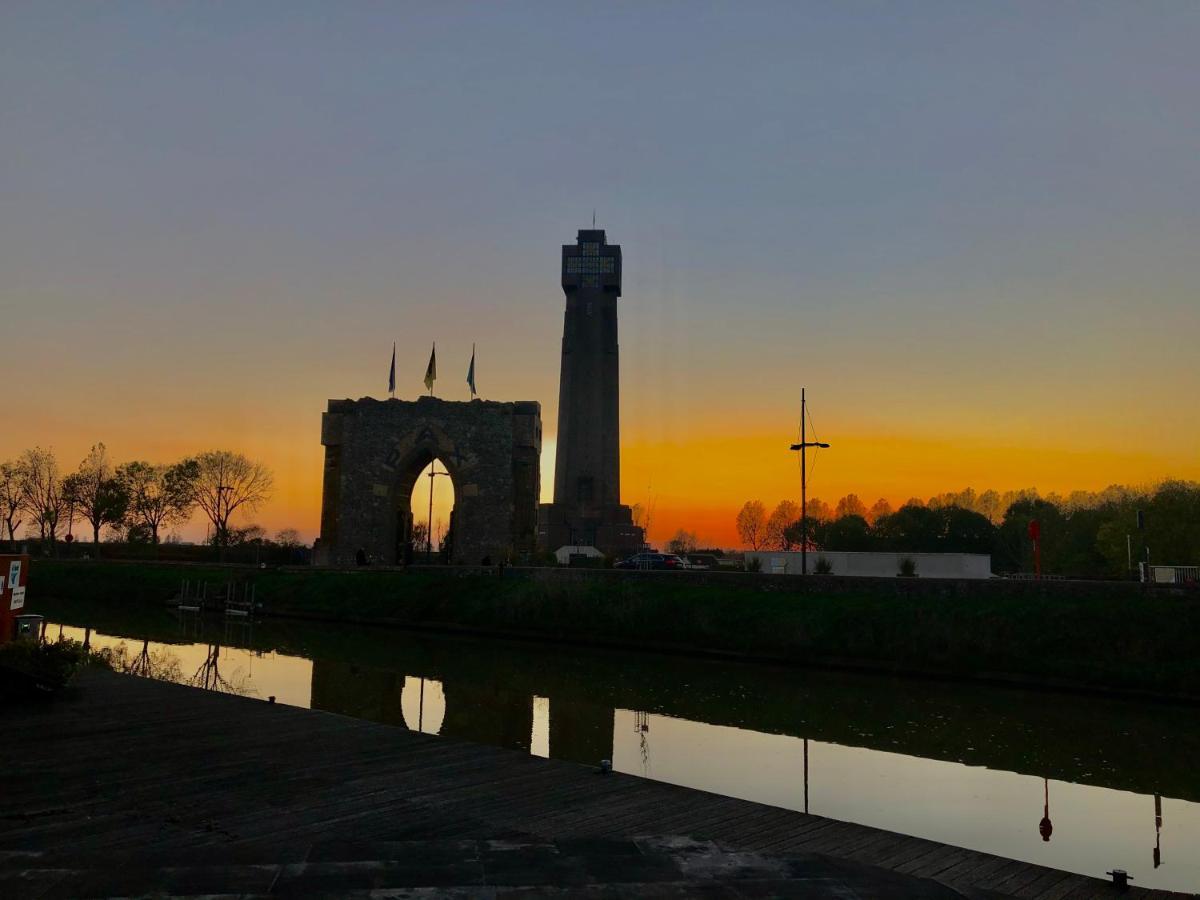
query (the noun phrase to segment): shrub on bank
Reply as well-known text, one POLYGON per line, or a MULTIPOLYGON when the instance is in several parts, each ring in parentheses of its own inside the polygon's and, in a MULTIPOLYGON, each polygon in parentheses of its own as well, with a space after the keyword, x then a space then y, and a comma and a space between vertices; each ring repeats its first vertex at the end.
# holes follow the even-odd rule
POLYGON ((45 643, 33 640, 17 640, 0 646, 0 695, 8 699, 19 699, 50 695, 66 686, 80 668, 92 664, 107 666, 107 658, 103 653, 93 654, 77 641, 65 640, 45 643))

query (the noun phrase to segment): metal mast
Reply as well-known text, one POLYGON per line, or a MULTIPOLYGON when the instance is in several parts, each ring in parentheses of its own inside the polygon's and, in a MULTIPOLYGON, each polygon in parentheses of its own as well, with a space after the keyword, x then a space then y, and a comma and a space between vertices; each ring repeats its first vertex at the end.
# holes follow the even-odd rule
POLYGON ((807 420, 805 388, 802 388, 801 433, 800 443, 790 445, 790 450, 799 451, 801 463, 801 492, 802 504, 801 526, 802 546, 802 574, 807 575, 808 524, 807 520, 806 503, 807 474, 806 469, 806 452, 808 448, 828 448, 830 444, 817 441, 809 442, 807 438, 806 426, 807 420))

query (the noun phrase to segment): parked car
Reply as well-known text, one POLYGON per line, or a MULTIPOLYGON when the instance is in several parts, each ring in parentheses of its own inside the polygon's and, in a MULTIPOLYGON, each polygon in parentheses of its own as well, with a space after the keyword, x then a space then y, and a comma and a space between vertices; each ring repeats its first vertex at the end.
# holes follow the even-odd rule
POLYGON ((644 552, 635 555, 615 563, 614 568, 627 569, 654 570, 682 570, 688 567, 678 555, 671 554, 644 552))
POLYGON ((709 554, 698 554, 692 553, 687 555, 688 568, 706 570, 714 570, 720 568, 720 561, 715 555, 709 554))

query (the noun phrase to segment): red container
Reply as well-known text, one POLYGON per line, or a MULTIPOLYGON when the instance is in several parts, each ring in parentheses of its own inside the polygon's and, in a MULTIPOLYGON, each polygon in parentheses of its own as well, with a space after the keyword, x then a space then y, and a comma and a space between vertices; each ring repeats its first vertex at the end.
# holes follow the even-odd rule
POLYGON ((0 581, 2 585, 0 592, 0 644, 13 639, 15 632, 15 617, 25 612, 25 594, 30 562, 28 555, 8 555, 0 554, 0 581))

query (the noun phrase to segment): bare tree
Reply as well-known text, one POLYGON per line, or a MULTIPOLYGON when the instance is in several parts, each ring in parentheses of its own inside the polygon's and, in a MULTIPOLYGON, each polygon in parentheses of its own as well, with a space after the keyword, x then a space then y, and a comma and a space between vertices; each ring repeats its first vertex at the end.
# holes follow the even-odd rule
POLYGON ((18 516, 23 508, 22 495, 22 469, 19 463, 12 461, 0 462, 0 519, 8 533, 9 543, 15 542, 15 533, 22 523, 18 516))
POLYGON ((806 504, 807 508, 806 512, 807 516, 810 521, 825 521, 833 518, 834 512, 830 505, 819 498, 814 497, 807 500, 806 504))
POLYGON ((22 508, 30 515, 37 526, 42 540, 56 541, 58 525, 66 507, 57 461, 53 451, 37 447, 25 452, 20 459, 22 508))
POLYGON ((697 535, 680 527, 668 543, 668 549, 670 553, 677 554, 684 554, 693 552, 697 549, 698 543, 697 535))
POLYGON ((739 538, 744 546, 748 546, 753 550, 758 550, 762 545, 765 537, 766 511, 761 501, 754 500, 746 502, 737 515, 736 525, 739 538))
POLYGON ((767 521, 764 530, 763 546, 772 549, 786 550, 790 549, 792 541, 787 533, 788 527, 800 519, 801 511, 799 505, 790 500, 784 500, 779 503, 773 511, 767 521))
POLYGON ((427 546, 428 530, 427 522, 415 521, 412 526, 411 533, 411 543, 413 548, 418 552, 423 552, 423 548, 427 546))
POLYGON ((994 524, 998 524, 1002 519, 1005 511, 1001 506, 1001 498, 999 493, 993 489, 989 489, 980 494, 978 498, 976 510, 987 517, 994 524))
POLYGON ((241 528, 236 528, 229 531, 229 542, 233 545, 260 545, 267 539, 267 530, 255 522, 241 528))
POLYGON ((284 548, 293 549, 303 546, 298 530, 294 528, 287 528, 277 531, 275 538, 275 543, 284 548))
POLYGON ((892 513, 893 509, 890 503, 884 498, 879 498, 872 506, 865 517, 870 524, 873 524, 880 519, 892 513))
POLYGON ((81 514, 92 526, 94 546, 99 543, 99 534, 102 526, 119 523, 124 519, 128 503, 128 498, 122 482, 116 477, 105 446, 102 442, 92 446, 71 482, 70 498, 81 514))
POLYGON ((631 508, 632 523, 636 526, 643 527, 645 509, 643 505, 639 503, 635 503, 631 508))
POLYGON ((866 519, 869 512, 864 502, 854 493, 850 493, 840 499, 837 504, 835 510, 834 517, 839 519, 848 515, 855 515, 866 519))
POLYGON ((273 480, 271 472, 263 465, 233 451, 218 450, 202 453, 196 458, 197 476, 193 485, 193 499, 213 525, 215 542, 220 548, 229 545, 229 519, 238 509, 254 510, 270 497, 273 480))
POLYGON ((131 527, 141 527, 148 531, 154 544, 159 544, 161 528, 186 522, 195 504, 194 487, 200 470, 196 460, 186 459, 173 465, 157 465, 142 461, 126 463, 117 469, 116 476, 122 484, 129 499, 125 523, 131 527))
POLYGON ((631 509, 632 523, 643 530, 643 540, 644 544, 649 541, 649 535, 651 524, 655 509, 654 497, 651 495, 646 504, 636 503, 631 509))
POLYGON ((73 473, 62 478, 63 512, 59 524, 64 530, 66 541, 73 541, 73 524, 79 516, 85 490, 82 477, 77 473, 73 473))

